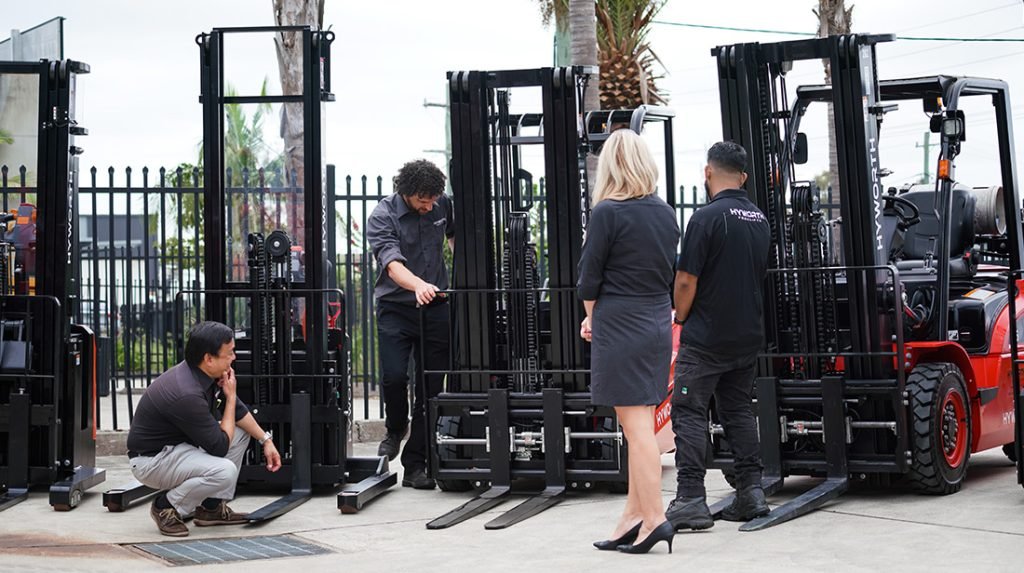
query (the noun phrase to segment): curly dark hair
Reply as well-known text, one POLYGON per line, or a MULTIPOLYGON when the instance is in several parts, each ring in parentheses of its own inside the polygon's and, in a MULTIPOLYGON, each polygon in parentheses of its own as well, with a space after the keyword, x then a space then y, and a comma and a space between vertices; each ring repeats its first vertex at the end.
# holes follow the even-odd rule
POLYGON ((393 180, 395 190, 402 196, 408 196, 417 195, 424 198, 431 198, 439 196, 444 193, 446 178, 440 169, 430 161, 421 159, 408 162, 401 167, 393 180))

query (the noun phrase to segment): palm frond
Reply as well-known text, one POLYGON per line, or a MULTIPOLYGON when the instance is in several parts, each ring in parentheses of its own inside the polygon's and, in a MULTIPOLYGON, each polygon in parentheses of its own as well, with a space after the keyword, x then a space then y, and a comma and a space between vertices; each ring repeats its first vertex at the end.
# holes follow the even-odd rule
POLYGON ((602 107, 609 108, 635 107, 647 103, 667 103, 667 97, 657 89, 656 81, 664 77, 664 65, 650 47, 647 39, 653 20, 664 5, 666 0, 596 0, 597 30, 601 76, 600 88, 602 107))

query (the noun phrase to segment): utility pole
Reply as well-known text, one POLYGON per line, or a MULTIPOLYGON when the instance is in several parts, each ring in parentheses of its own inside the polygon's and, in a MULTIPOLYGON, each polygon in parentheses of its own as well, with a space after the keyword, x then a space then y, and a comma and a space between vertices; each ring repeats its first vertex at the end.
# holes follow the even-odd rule
POLYGON ((930 183, 930 148, 939 146, 939 143, 929 143, 931 132, 924 132, 924 143, 915 143, 915 148, 923 149, 923 157, 924 155, 922 177, 919 183, 930 183))
POLYGON ((446 92, 446 103, 430 102, 424 98, 423 108, 437 107, 445 109, 445 128, 446 144, 444 150, 430 149, 423 150, 426 153, 443 153, 445 157, 444 166, 444 171, 446 175, 446 191, 450 196, 451 192, 450 180, 451 146, 450 115, 450 106, 448 102, 448 93, 446 92))

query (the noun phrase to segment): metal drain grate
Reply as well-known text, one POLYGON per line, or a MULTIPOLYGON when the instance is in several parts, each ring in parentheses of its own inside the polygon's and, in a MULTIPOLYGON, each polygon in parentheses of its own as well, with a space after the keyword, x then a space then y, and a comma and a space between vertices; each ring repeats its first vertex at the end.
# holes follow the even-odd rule
POLYGON ((245 538, 195 540, 186 541, 134 544, 133 547, 162 559, 173 565, 191 565, 302 556, 326 554, 333 552, 324 547, 303 541, 291 535, 280 535, 245 538))

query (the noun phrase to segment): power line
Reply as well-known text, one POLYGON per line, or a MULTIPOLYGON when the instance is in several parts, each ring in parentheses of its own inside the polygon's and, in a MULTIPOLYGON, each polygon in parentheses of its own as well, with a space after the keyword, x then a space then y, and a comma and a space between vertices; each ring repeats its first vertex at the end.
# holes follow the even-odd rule
MULTIPOLYGON (((652 23, 661 25, 692 28, 741 32, 775 34, 808 37, 816 37, 816 33, 811 33, 790 31, 722 26, 656 20, 652 23)), ((966 42, 1024 42, 1024 38, 997 38, 975 37, 933 37, 911 36, 898 36, 898 40, 925 41, 966 42)))
POLYGON ((784 35, 807 36, 816 36, 811 33, 762 29, 742 28, 722 26, 675 22, 661 21, 656 20, 651 23, 663 25, 683 27, 705 29, 733 31, 777 34, 784 35))
MULTIPOLYGON (((957 43, 955 42, 948 43, 950 44, 931 47, 887 57, 886 60, 890 60, 908 57, 913 55, 946 48, 957 47, 957 43)), ((981 36, 981 38, 988 38, 1016 30, 1024 27, 1024 26, 1019 25, 1008 29, 995 32, 981 36)))
POLYGON ((994 7, 942 20, 919 25, 909 28, 898 30, 895 32, 898 34, 955 21, 961 21, 967 18, 1004 9, 1010 7, 1019 6, 1022 4, 1016 0, 1015 1, 994 7))

